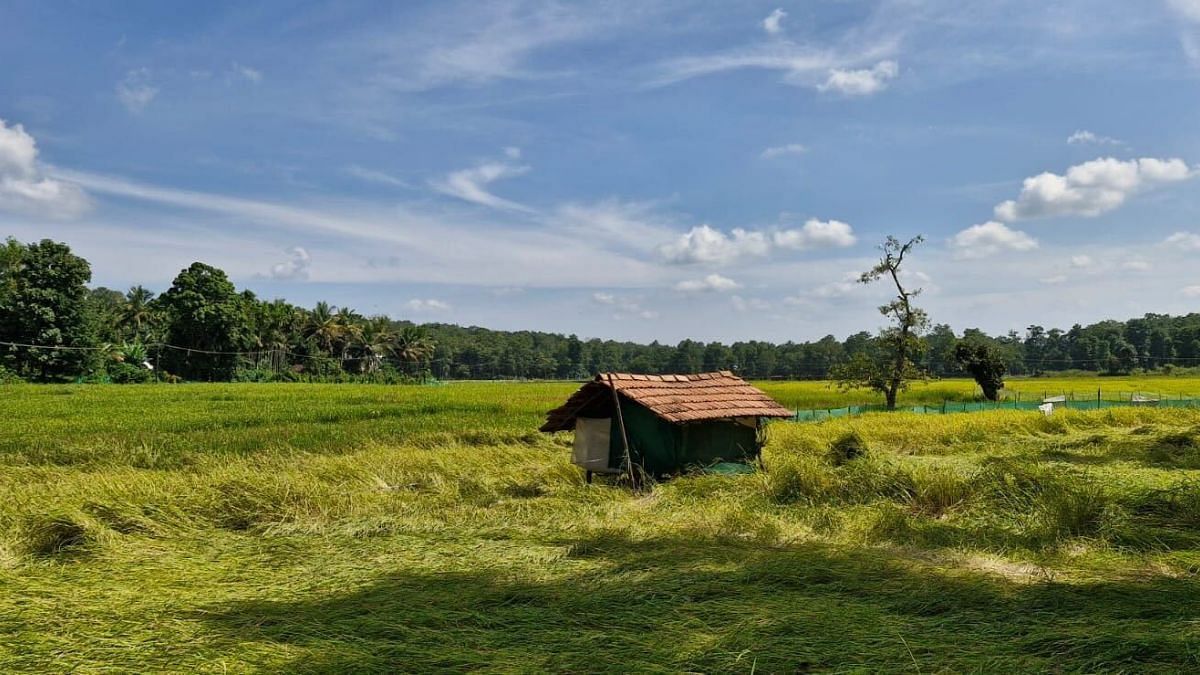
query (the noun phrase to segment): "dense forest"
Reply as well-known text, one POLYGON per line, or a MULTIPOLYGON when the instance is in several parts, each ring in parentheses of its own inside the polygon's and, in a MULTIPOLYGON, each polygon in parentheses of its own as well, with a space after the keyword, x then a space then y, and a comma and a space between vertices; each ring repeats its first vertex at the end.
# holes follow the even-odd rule
MULTIPOLYGON (((729 369, 749 378, 823 379, 833 367, 871 348, 876 336, 864 331, 840 340, 831 335, 814 342, 700 342, 687 339, 675 345, 621 342, 531 331, 508 332, 436 323, 420 325, 383 316, 364 317, 351 309, 320 303, 309 309, 239 291, 221 270, 201 263, 191 264, 159 295, 139 286, 125 291, 91 287, 91 266, 64 244, 48 240, 27 244, 10 239, 0 249, 0 381, 102 381, 125 382, 199 380, 401 381, 410 379, 581 378, 600 371, 689 372, 729 369)), ((921 367, 933 377, 962 375, 952 353, 959 340, 985 341, 1002 353, 1009 374, 1028 375, 1074 370, 1116 374, 1200 365, 1200 313, 1179 317, 1149 314, 1141 318, 1060 329, 1037 326, 993 338, 974 328, 957 335, 948 325, 938 324, 922 336, 921 367)))

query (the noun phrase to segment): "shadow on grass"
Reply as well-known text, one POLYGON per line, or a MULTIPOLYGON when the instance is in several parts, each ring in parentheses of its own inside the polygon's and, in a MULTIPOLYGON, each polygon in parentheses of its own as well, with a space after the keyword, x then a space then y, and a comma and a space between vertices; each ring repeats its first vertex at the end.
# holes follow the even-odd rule
POLYGON ((902 670, 1193 670, 1200 666, 1195 620, 1200 617, 1200 588, 1192 581, 1162 577, 1088 584, 1020 583, 992 574, 936 567, 886 552, 812 545, 776 548, 711 538, 632 540, 617 532, 556 543, 566 555, 536 568, 463 566, 443 573, 392 571, 347 594, 331 589, 288 601, 251 601, 211 608, 203 616, 231 639, 280 644, 302 653, 279 670, 313 672, 489 669, 531 671, 731 671, 798 672, 833 669, 902 670))

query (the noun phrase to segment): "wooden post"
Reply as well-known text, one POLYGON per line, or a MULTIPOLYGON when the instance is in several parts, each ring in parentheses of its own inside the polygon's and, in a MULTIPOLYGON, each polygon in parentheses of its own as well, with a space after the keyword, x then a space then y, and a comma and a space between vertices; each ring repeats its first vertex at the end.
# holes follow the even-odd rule
POLYGON ((1099 386, 1097 392, 1097 409, 1099 410, 1102 406, 1102 390, 1099 386))
POLYGON ((612 394, 617 416, 623 444, 624 456, 628 469, 631 482, 635 488, 639 485, 632 460, 626 429, 620 404, 619 395, 613 382, 611 373, 607 374, 608 381, 612 394))

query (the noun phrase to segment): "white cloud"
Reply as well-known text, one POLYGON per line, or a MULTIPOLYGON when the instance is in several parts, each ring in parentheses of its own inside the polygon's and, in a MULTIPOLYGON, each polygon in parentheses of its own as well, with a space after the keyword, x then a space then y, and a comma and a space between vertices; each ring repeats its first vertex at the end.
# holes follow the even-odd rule
POLYGON ((1129 271, 1133 271, 1137 272, 1148 271, 1151 269, 1150 263, 1144 260, 1129 260, 1121 264, 1122 269, 1129 271))
POLYGON ((742 258, 767 256, 773 247, 779 249, 804 250, 852 246, 857 240, 850 225, 837 220, 823 221, 811 218, 800 228, 776 231, 771 233, 734 228, 728 235, 707 225, 701 225, 678 237, 675 241, 660 247, 660 252, 668 262, 683 264, 694 263, 706 263, 723 264, 742 258))
POLYGON ((850 225, 837 220, 821 221, 814 219, 810 219, 800 228, 775 232, 771 238, 776 247, 797 250, 805 250, 817 248, 849 247, 855 244, 857 240, 850 225))
POLYGON ((649 320, 658 318, 659 312, 645 308, 634 298, 603 292, 597 292, 592 295, 593 302, 603 305, 613 307, 614 311, 612 315, 614 319, 638 318, 649 320))
POLYGON ((124 79, 116 84, 116 93, 119 100, 130 112, 141 113, 146 107, 159 93, 159 89, 151 84, 149 70, 145 68, 129 70, 124 79))
POLYGON ((975 225, 959 232, 950 241, 950 245, 954 250, 955 257, 961 259, 977 259, 991 256, 1004 251, 1028 251, 1038 248, 1038 242, 1024 232, 1012 229, 1001 223, 993 221, 975 225))
POLYGON ((423 313, 428 312, 438 312, 451 310, 451 306, 446 302, 436 299, 411 299, 405 305, 410 311, 423 313))
POLYGON ((1180 289, 1180 293, 1187 297, 1191 298, 1195 298, 1200 297, 1200 285, 1194 285, 1192 286, 1184 287, 1180 289))
POLYGON ((1145 158, 1123 161, 1112 158, 1101 158, 1070 167, 1064 176, 1047 172, 1024 180, 1021 192, 1017 199, 1003 202, 995 207, 995 215, 998 220, 1009 222, 1029 218, 1069 215, 1084 216, 1095 216, 1117 209, 1133 194, 1146 187, 1185 180, 1196 174, 1182 159, 1163 159, 1145 158))
POLYGON ((452 172, 441 180, 432 182, 431 186, 439 192, 469 202, 497 209, 529 212, 533 210, 523 205, 500 197, 488 191, 487 186, 493 182, 522 175, 531 169, 527 166, 495 161, 488 161, 479 164, 472 168, 452 172))
POLYGON ((344 172, 349 175, 365 181, 386 185, 408 189, 412 189, 415 187, 406 181, 385 172, 366 168, 358 165, 350 165, 344 169, 344 172))
POLYGON ((889 81, 897 77, 899 73, 899 67, 896 61, 890 60, 885 60, 868 69, 856 69, 852 70, 840 69, 831 70, 827 79, 817 87, 821 92, 832 91, 848 96, 866 96, 879 92, 886 88, 889 81))
POLYGON ((389 57, 393 51, 400 51, 398 62, 389 64, 396 68, 395 84, 402 89, 427 89, 461 82, 478 84, 499 79, 531 79, 545 76, 527 67, 526 62, 538 50, 591 35, 614 19, 604 14, 588 12, 586 8, 545 4, 535 9, 516 3, 493 3, 474 7, 469 18, 455 13, 446 24, 430 28, 429 34, 415 41, 419 47, 429 46, 416 55, 415 74, 405 62, 411 54, 405 54, 411 47, 396 46, 394 36, 389 34, 381 47, 389 57))
POLYGON ((1164 246, 1176 248, 1181 251, 1190 252, 1200 251, 1200 234, 1179 231, 1166 238, 1163 243, 1164 246))
MULTIPOLYGON (((336 236, 345 249, 356 250, 353 258, 324 267, 324 274, 342 281, 432 283, 460 284, 465 277, 481 285, 511 286, 515 279, 528 287, 605 285, 658 284, 666 282, 662 265, 601 246, 592 248, 582 247, 577 234, 541 229, 481 226, 478 218, 426 204, 373 206, 368 203, 293 200, 283 203, 138 183, 118 177, 55 168, 52 176, 73 182, 92 192, 171 207, 183 220, 196 218, 195 212, 234 217, 248 226, 262 225, 273 231, 286 231, 298 235, 336 236)), ((247 275, 262 271, 262 260, 255 260, 247 275)), ((493 220, 508 223, 510 218, 498 213, 493 220)), ((179 245, 179 236, 173 232, 172 243, 179 245)), ((124 236, 143 237, 141 233, 124 236)))
POLYGON ((787 17, 787 12, 780 8, 776 8, 762 21, 762 25, 765 32, 770 35, 778 35, 783 31, 782 24, 783 19, 787 17))
POLYGON ((731 306, 734 310, 740 312, 753 311, 764 311, 771 309, 771 303, 765 300, 758 298, 745 298, 739 295, 734 295, 730 297, 731 306))
POLYGON ((632 202, 615 199, 606 199, 592 203, 568 203, 557 206, 545 219, 547 226, 569 232, 588 241, 599 241, 644 252, 651 252, 662 242, 672 237, 674 233, 668 223, 655 210, 655 205, 650 202, 632 202))
POLYGON ((1167 0, 1168 6, 1175 10, 1182 17, 1193 21, 1200 22, 1200 0, 1167 0))
POLYGON ((1053 285, 1061 284, 1067 281, 1067 276, 1063 275, 1054 275, 1056 276, 1047 277, 1039 279, 1040 282, 1044 284, 1053 285))
POLYGON ((234 73, 248 81, 256 84, 261 82, 263 78, 263 74, 260 70, 234 62, 232 66, 234 73))
POLYGON ((513 159, 520 159, 522 155, 521 148, 514 146, 509 146, 504 148, 504 153, 508 158, 513 159))
POLYGON ((660 247, 660 251, 667 261, 674 263, 727 263, 741 257, 756 256, 765 256, 769 251, 770 245, 765 235, 760 232, 751 232, 737 227, 728 235, 707 225, 699 225, 681 236, 674 242, 660 247))
MULTIPOLYGON (((887 73, 897 67, 894 61, 884 60, 896 50, 897 40, 889 38, 871 44, 859 45, 844 44, 835 49, 824 49, 796 43, 778 36, 774 39, 744 47, 703 55, 672 59, 658 64, 658 77, 648 84, 652 86, 663 86, 699 77, 740 70, 755 69, 782 72, 784 83, 811 88, 827 88, 841 91, 842 84, 848 89, 871 87, 870 83, 863 84, 862 80, 873 79, 884 80, 894 76, 887 73), (876 65, 863 71, 864 76, 853 75, 856 68, 862 68, 874 61, 876 65)), ((882 82, 875 82, 877 88, 882 82)))
POLYGON ((763 150, 760 157, 764 159, 770 159, 784 156, 805 154, 808 150, 807 146, 797 143, 769 147, 763 150))
POLYGON ((1083 269, 1091 267, 1096 263, 1089 255, 1075 255, 1070 258, 1070 266, 1077 269, 1083 269))
POLYGON ((1084 130, 1077 130, 1067 138, 1067 144, 1074 144, 1123 145, 1124 143, 1118 139, 1110 137, 1098 135, 1090 131, 1084 130))
POLYGON ((675 290, 688 293, 707 292, 721 292, 738 289, 742 286, 732 279, 716 274, 710 274, 701 279, 689 280, 681 281, 674 286, 675 290))
POLYGON ((785 298, 784 303, 791 305, 799 305, 810 304, 814 298, 821 299, 832 299, 844 297, 862 286, 859 282, 860 274, 855 272, 850 272, 845 274, 840 281, 832 282, 821 285, 809 292, 785 298))
POLYGON ((29 214, 56 217, 74 217, 87 210, 90 204, 82 189, 73 183, 46 177, 38 161, 38 152, 35 139, 19 124, 8 126, 4 119, 0 119, 0 209, 29 214))
POLYGON ((276 280, 304 280, 308 278, 311 261, 311 255, 303 248, 298 246, 292 248, 287 251, 290 257, 288 260, 273 265, 268 276, 276 280))

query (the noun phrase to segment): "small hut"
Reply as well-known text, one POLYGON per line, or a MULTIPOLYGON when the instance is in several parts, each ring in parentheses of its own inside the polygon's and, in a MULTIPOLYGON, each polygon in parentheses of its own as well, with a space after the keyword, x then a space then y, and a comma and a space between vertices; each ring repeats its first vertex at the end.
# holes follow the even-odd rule
POLYGON ((572 462, 591 473, 619 473, 628 469, 624 462, 627 451, 632 464, 650 475, 675 474, 690 466, 705 466, 721 462, 742 462, 758 456, 762 443, 763 418, 788 418, 793 414, 761 391, 728 371, 686 375, 653 375, 602 373, 582 386, 565 404, 549 412, 541 432, 576 431, 572 462))

